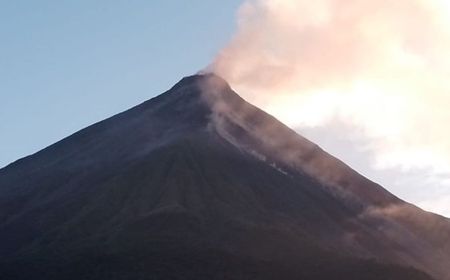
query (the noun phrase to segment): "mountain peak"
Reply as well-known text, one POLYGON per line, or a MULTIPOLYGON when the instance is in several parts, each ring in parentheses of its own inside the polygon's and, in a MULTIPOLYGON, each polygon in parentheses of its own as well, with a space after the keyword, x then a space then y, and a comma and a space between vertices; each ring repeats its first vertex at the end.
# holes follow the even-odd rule
POLYGON ((181 88, 179 87, 194 85, 196 84, 199 85, 207 83, 212 83, 217 85, 221 85, 221 87, 226 88, 230 88, 230 87, 227 81, 218 75, 212 72, 207 72, 209 73, 199 73, 189 76, 184 77, 177 83, 172 87, 172 89, 181 88))
POLYGON ((246 102, 236 93, 232 89, 226 80, 213 73, 205 73, 184 77, 170 89, 161 95, 147 101, 145 107, 152 111, 156 110, 160 116, 169 119, 181 121, 187 125, 206 126, 215 115, 233 111, 236 113, 240 111, 246 106, 246 102))
POLYGON ((219 101, 231 102, 239 100, 243 101, 232 89, 227 81, 215 73, 202 73, 184 77, 167 92, 177 95, 183 95, 183 98, 202 98, 208 105, 213 106, 219 101))
POLYGON ((84 129, 37 153, 0 170, 0 273, 3 279, 125 279, 138 278, 145 274, 157 278, 216 279, 220 271, 235 271, 234 275, 222 274, 227 279, 386 279, 431 280, 419 271, 404 268, 411 267, 431 273, 439 280, 448 280, 448 264, 450 259, 449 224, 447 220, 421 211, 399 200, 379 186, 363 177, 265 112, 245 101, 219 76, 209 73, 185 77, 167 92, 108 119, 84 129), (375 277, 367 278, 368 271, 376 271, 375 277))

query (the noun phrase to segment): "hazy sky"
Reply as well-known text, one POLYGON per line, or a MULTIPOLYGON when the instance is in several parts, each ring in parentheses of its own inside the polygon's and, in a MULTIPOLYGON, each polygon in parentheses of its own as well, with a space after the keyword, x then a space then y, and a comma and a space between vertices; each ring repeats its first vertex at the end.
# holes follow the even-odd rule
POLYGON ((401 197, 426 209, 450 216, 450 145, 448 134, 450 91, 446 77, 450 70, 450 35, 447 21, 450 10, 447 0, 349 0, 344 2, 339 0, 238 0, 216 1, 199 0, 105 1, 18 1, 0 2, 0 167, 39 150, 89 125, 128 108, 165 91, 183 76, 193 74, 214 61, 216 69, 249 101, 262 107, 359 171, 401 197))

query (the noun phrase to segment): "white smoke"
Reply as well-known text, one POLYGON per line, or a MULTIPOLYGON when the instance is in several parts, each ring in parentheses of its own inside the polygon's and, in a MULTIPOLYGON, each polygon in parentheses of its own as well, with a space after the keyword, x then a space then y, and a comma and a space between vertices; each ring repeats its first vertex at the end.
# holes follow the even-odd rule
MULTIPOLYGON (((439 176, 449 178, 450 169, 450 80, 450 5, 447 0, 345 0, 319 0, 315 1, 297 0, 247 0, 240 9, 237 34, 217 57, 213 65, 214 70, 230 82, 235 89, 250 101, 263 108, 291 126, 303 128, 332 127, 334 123, 344 123, 361 131, 365 139, 357 149, 364 149, 370 153, 372 166, 381 169, 399 168, 405 171, 416 169, 429 171, 426 175, 429 181, 439 176)), ((450 184, 440 181, 439 186, 448 188, 450 184)))

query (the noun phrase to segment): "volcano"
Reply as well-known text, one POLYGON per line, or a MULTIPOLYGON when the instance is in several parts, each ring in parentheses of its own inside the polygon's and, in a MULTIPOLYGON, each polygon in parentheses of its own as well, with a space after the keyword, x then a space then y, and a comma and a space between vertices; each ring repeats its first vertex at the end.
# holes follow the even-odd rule
POLYGON ((35 154, 19 160, 0 170, 0 279, 296 279, 424 279, 450 280, 450 220, 424 211, 396 197, 377 184, 362 176, 268 114, 248 103, 233 91, 225 80, 213 74, 202 74, 184 78, 168 91, 131 109, 86 128, 35 154))

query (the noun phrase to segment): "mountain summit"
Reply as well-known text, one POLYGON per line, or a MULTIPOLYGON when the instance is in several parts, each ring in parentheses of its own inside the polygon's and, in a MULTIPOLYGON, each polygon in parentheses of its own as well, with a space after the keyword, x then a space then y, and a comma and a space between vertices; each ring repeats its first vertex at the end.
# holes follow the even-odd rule
POLYGON ((185 77, 168 91, 131 109, 82 130, 63 140, 0 170, 0 279, 396 279, 425 279, 448 280, 450 257, 450 220, 421 210, 401 200, 353 170, 271 116, 243 100, 223 79, 213 74, 185 77))

